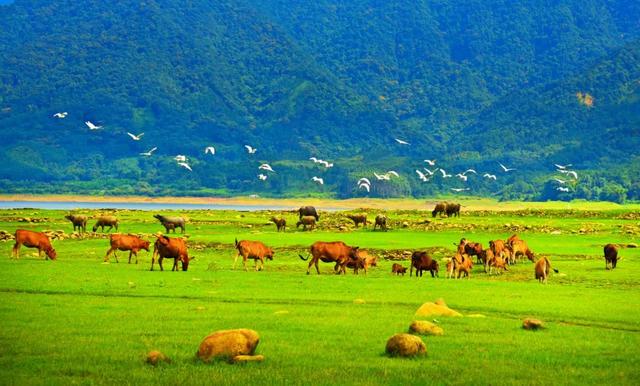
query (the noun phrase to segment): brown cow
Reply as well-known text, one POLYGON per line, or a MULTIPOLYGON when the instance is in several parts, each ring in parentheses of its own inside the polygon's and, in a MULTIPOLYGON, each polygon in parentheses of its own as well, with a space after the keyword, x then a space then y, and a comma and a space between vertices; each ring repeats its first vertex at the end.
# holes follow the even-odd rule
POLYGON ((470 278, 470 274, 473 267, 473 263, 472 259, 464 255, 457 255, 453 260, 453 269, 457 274, 458 280, 463 273, 465 277, 470 278))
POLYGON ((397 263, 394 263, 392 266, 392 274, 394 273, 397 275, 395 276, 402 274, 404 277, 404 275, 406 272, 406 268, 401 265, 397 263))
POLYGON ((93 232, 97 231, 98 227, 101 227, 101 231, 104 232, 104 228, 105 226, 109 226, 108 232, 110 232, 114 226, 116 231, 118 230, 118 219, 114 216, 100 216, 97 221, 97 222, 93 227, 93 232))
POLYGON ((182 266, 182 271, 187 271, 190 260, 196 259, 193 257, 189 258, 188 253, 188 249, 185 240, 182 238, 170 238, 160 234, 154 244, 154 250, 152 260, 151 271, 153 271, 154 262, 158 257, 158 263, 162 272, 163 270, 162 259, 167 258, 174 259, 174 263, 171 271, 178 271, 178 261, 180 261, 182 266))
POLYGON ((79 228, 78 229, 81 234, 86 232, 86 226, 88 219, 89 218, 85 215, 75 215, 71 214, 64 217, 73 223, 73 231, 75 232, 76 228, 79 228))
POLYGON ((355 260, 349 259, 346 264, 346 267, 354 269, 354 274, 358 274, 358 269, 363 269, 366 276, 368 271, 369 267, 377 267, 377 256, 370 255, 367 251, 362 250, 358 250, 356 256, 357 256, 355 260))
POLYGON ((541 257, 535 264, 535 279, 542 283, 547 284, 547 278, 549 275, 551 268, 550 262, 547 257, 541 257))
POLYGON ((460 217, 460 211, 461 205, 458 203, 446 203, 446 206, 445 211, 447 215, 447 217, 456 217, 454 216, 460 217))
POLYGON ((493 251, 489 248, 484 250, 478 255, 479 263, 483 264, 485 274, 486 272, 487 274, 487 269, 495 258, 493 251))
POLYGON ((143 249, 149 252, 150 242, 142 239, 139 237, 134 235, 112 234, 110 236, 110 248, 107 252, 104 261, 108 263, 111 252, 115 256, 117 264, 119 262, 117 256, 117 250, 124 251, 130 251, 128 262, 130 265, 132 255, 135 255, 136 259, 136 264, 138 263, 137 254, 139 250, 143 249))
POLYGON ((434 217, 435 218, 439 213, 441 218, 443 214, 446 213, 447 205, 447 203, 445 202, 439 202, 441 203, 437 203, 432 212, 432 217, 434 217))
POLYGON ((358 228, 358 226, 361 222, 365 228, 367 224, 367 215, 365 214, 349 214, 345 216, 350 219, 354 222, 356 228, 358 228))
POLYGON ((387 223, 387 217, 384 215, 380 214, 376 216, 374 226, 374 230, 379 226, 381 230, 387 231, 387 226, 386 221, 387 223))
POLYGON ((271 217, 270 220, 272 222, 276 225, 277 229, 278 232, 282 230, 284 233, 286 230, 286 219, 282 218, 271 217))
POLYGON ((235 238, 235 247, 238 251, 234 261, 233 270, 235 267, 239 256, 243 256, 243 265, 246 272, 247 270, 247 260, 250 258, 254 259, 255 263, 255 270, 258 271, 263 270, 265 258, 269 260, 273 260, 274 250, 268 247, 260 241, 241 240, 239 243, 235 238), (260 267, 258 264, 260 261, 260 267))
POLYGON ((506 244, 511 244, 515 241, 520 240, 522 240, 519 236, 518 234, 513 234, 513 235, 509 237, 506 241, 506 244))
POLYGON ((500 256, 496 255, 489 263, 489 273, 491 276, 494 267, 496 270, 500 275, 502 273, 501 270, 508 271, 508 264, 507 260, 500 256))
POLYGON ((430 271, 432 277, 438 276, 439 268, 438 262, 434 260, 425 252, 416 251, 412 255, 411 259, 410 276, 411 278, 413 268, 416 267, 416 277, 422 277, 422 271, 430 271))
POLYGON ((469 256, 476 256, 477 260, 476 262, 479 264, 482 264, 481 255, 483 252, 483 247, 481 243, 469 242, 467 242, 464 246, 464 253, 468 255, 469 256))
POLYGON ((303 216, 296 224, 296 228, 299 228, 300 225, 303 225, 303 231, 306 231, 308 225, 312 231, 315 227, 316 221, 315 217, 311 216, 303 216))
MULTIPOLYGON (((310 254, 312 257, 308 265, 307 274, 309 274, 312 265, 314 265, 318 274, 320 274, 318 264, 319 260, 320 260, 326 263, 335 262, 336 264, 334 270, 337 274, 344 273, 346 274, 346 265, 348 261, 357 259, 357 252, 359 247, 351 247, 340 241, 336 242, 324 242, 318 241, 311 245, 310 250, 310 254)), ((301 255, 298 256, 304 261, 308 260, 309 256, 306 258, 301 255)))
POLYGON ((511 249, 510 253, 512 257, 514 262, 516 262, 518 256, 526 255, 530 261, 535 262, 535 257, 533 253, 530 249, 526 241, 519 239, 521 240, 516 240, 512 241, 510 245, 511 249))
POLYGON ((489 241, 489 245, 492 252, 494 256, 497 256, 504 257, 504 255, 508 253, 505 241, 499 239, 495 240, 489 241))
POLYGON ((616 245, 612 244, 607 244, 604 248, 605 266, 607 270, 611 269, 615 269, 617 264, 618 258, 618 248, 616 245))
POLYGON ((45 233, 26 230, 16 230, 15 235, 15 243, 12 250, 12 256, 19 260, 19 250, 22 245, 29 248, 38 248, 38 255, 40 258, 43 250, 46 255, 45 259, 55 260, 57 256, 55 249, 52 246, 48 237, 45 233))

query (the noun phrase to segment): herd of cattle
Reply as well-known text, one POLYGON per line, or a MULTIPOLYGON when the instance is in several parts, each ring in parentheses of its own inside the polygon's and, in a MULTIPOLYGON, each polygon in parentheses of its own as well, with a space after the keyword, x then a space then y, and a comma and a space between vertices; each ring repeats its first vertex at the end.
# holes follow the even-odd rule
MULTIPOLYGON (((525 257, 534 263, 535 278, 545 284, 551 269, 551 263, 547 257, 536 258, 525 240, 514 234, 506 240, 491 240, 487 249, 480 243, 470 241, 464 238, 455 244, 456 251, 453 257, 444 260, 448 278, 470 277, 474 263, 472 257, 476 256, 476 264, 483 264, 484 272, 491 275, 495 269, 498 275, 525 257)), ((340 241, 334 242, 317 241, 311 245, 308 256, 298 255, 304 261, 310 260, 307 269, 308 275, 313 265, 319 275, 319 262, 334 263, 334 272, 338 274, 345 273, 347 268, 353 269, 356 275, 361 268, 366 273, 369 267, 377 266, 377 258, 358 247, 352 247, 340 241)), ((176 271, 180 261, 182 271, 187 271, 190 262, 194 257, 189 257, 186 239, 156 234, 151 265, 152 272, 156 259, 161 270, 163 259, 173 259, 172 271, 176 271)), ((18 258, 21 245, 32 248, 37 248, 39 257, 44 252, 49 259, 55 260, 57 255, 46 233, 27 230, 16 230, 15 235, 15 244, 12 251, 12 257, 18 258)), ((242 255, 244 268, 247 271, 247 260, 254 259, 256 270, 263 270, 265 260, 272 260, 274 255, 273 249, 258 241, 240 240, 235 239, 235 248, 238 252, 234 261, 234 270, 238 259, 242 255)), ((149 252, 150 242, 135 235, 114 233, 110 235, 110 247, 105 256, 107 262, 112 254, 118 263, 116 251, 129 251, 129 264, 133 255, 137 259, 137 254, 141 249, 149 252)), ((417 277, 421 277, 424 271, 429 271, 432 277, 439 276, 439 262, 423 251, 414 251, 411 257, 410 277, 415 267, 417 277)), ((319 219, 319 215, 314 207, 306 206, 298 209, 299 219, 297 226, 304 225, 313 228, 319 219)), ((168 234, 180 227, 182 233, 186 230, 184 218, 155 215, 168 234)), ((606 269, 615 269, 618 259, 618 247, 613 244, 607 244, 604 248, 606 269)), ((433 216, 444 213, 448 216, 459 216, 460 204, 438 203, 432 212, 433 216)), ((104 228, 118 230, 118 219, 113 216, 100 216, 93 228, 94 233, 100 227, 104 233, 104 228)), ((86 232, 87 215, 69 215, 64 217, 73 223, 74 231, 86 232)), ((357 228, 359 224, 367 225, 366 215, 347 215, 354 223, 357 228)), ((398 263, 393 263, 391 273, 404 276, 407 268, 398 263)), ((387 230, 385 215, 378 215, 375 220, 374 230, 378 225, 382 230, 387 230)), ((275 223, 278 231, 285 231, 287 222, 283 219, 272 217, 271 221, 275 223)))

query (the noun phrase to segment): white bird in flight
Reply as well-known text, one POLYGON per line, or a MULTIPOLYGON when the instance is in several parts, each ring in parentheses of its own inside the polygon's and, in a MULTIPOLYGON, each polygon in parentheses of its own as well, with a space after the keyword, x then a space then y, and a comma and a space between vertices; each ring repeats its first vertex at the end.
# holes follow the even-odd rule
POLYGON ((375 177, 379 180, 390 180, 390 177, 386 174, 378 175, 378 174, 374 172, 375 177))
POLYGON ((555 164, 554 165, 559 169, 563 169, 563 170, 570 166, 572 166, 572 164, 563 165, 555 164))
POLYGON ((185 155, 177 155, 173 158, 178 162, 186 162, 186 158, 187 159, 185 155))
POLYGON ((478 174, 477 173, 474 169, 467 169, 467 170, 461 173, 461 174, 466 175, 468 173, 478 174))
POLYGON ((322 164, 326 167, 324 168, 330 168, 334 166, 334 164, 327 161, 322 160, 318 160, 318 163, 322 164))
POLYGON ((244 145, 244 146, 249 154, 254 154, 257 150, 258 149, 254 148, 249 145, 244 145))
POLYGON ((367 190, 367 192, 370 192, 370 185, 365 183, 361 183, 363 184, 359 184, 358 186, 360 189, 363 188, 367 190))
POLYGON ((370 185, 371 183, 369 179, 365 178, 361 178, 358 180, 358 184, 360 184, 364 182, 366 182, 366 184, 370 185))
POLYGON ((457 175, 456 173, 456 177, 458 177, 462 180, 466 182, 468 178, 467 176, 462 173, 458 173, 457 175))
POLYGON ((567 182, 564 180, 562 180, 558 178, 554 178, 554 180, 561 184, 565 184, 567 182))
POLYGON ((147 156, 151 156, 154 151, 157 150, 157 147, 153 147, 153 148, 146 152, 140 153, 140 155, 147 156))
POLYGON ((390 170, 391 171, 386 171, 388 172, 384 174, 388 175, 393 175, 397 177, 399 177, 399 175, 396 171, 390 170))
POLYGON ((425 160, 423 161, 427 163, 431 166, 435 166, 436 161, 435 159, 433 160, 425 160))
POLYGON ((456 192, 460 192, 470 190, 470 188, 451 188, 452 191, 456 192))
POLYGON ((53 117, 61 119, 67 118, 65 117, 69 114, 66 112, 58 112, 53 115, 53 117))
POLYGON ((419 177, 419 179, 423 181, 423 182, 427 182, 428 180, 428 179, 425 174, 420 171, 420 170, 417 169, 415 170, 419 177))
POLYGON ((192 168, 185 162, 178 162, 178 165, 190 171, 192 171, 192 168))
POLYGON ((321 185, 325 184, 324 183, 323 179, 319 177, 315 176, 311 178, 313 179, 312 180, 319 183, 321 185))
POLYGON ((445 170, 440 168, 441 169, 439 169, 442 174, 443 178, 449 178, 453 176, 451 174, 447 174, 445 170))
POLYGON ((258 169, 262 170, 266 170, 269 171, 274 172, 274 171, 270 165, 265 163, 266 164, 261 164, 258 169))
POLYGON ((561 169, 561 172, 567 175, 568 175, 572 176, 576 181, 578 178, 577 172, 573 171, 568 171, 566 170, 562 171, 561 169))
POLYGON ((318 161, 318 158, 314 157, 310 157, 309 160, 313 161, 314 163, 318 163, 319 159, 318 161))
POLYGON ((431 176, 433 176, 434 173, 438 171, 438 168, 437 168, 432 171, 426 168, 422 168, 431 176))
POLYGON ((127 136, 128 135, 135 141, 139 141, 144 134, 145 133, 141 133, 137 135, 135 135, 129 132, 127 132, 127 136))
POLYGON ((267 175, 263 174, 259 174, 258 177, 260 180, 264 181, 268 178, 267 175))
POLYGON ((507 172, 512 171, 517 169, 514 168, 509 168, 504 165, 501 163, 498 164, 500 165, 504 172, 507 172))
POLYGON ((91 130, 97 130, 103 127, 104 126, 98 126, 94 125, 91 121, 85 121, 85 125, 91 130))
POLYGON ((486 173, 482 176, 484 177, 495 180, 497 180, 497 179, 496 175, 487 173, 486 173))
POLYGON ((395 141, 400 144, 403 145, 409 145, 411 144, 403 140, 396 138, 395 137, 395 141))
POLYGON ((215 155, 215 148, 213 146, 209 146, 205 148, 205 154, 211 153, 209 154, 215 155))
POLYGON ((571 190, 567 187, 557 187, 556 190, 564 192, 568 192, 571 190))

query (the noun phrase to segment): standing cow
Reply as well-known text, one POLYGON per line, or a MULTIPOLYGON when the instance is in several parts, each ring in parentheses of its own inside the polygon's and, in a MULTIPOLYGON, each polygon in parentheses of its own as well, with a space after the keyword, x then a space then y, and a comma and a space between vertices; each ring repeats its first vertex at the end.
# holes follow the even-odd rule
POLYGON ((135 255, 135 263, 138 264, 137 254, 139 250, 143 249, 149 252, 150 242, 142 239, 139 237, 134 235, 112 234, 110 236, 110 248, 107 252, 104 261, 108 263, 110 254, 114 255, 117 263, 119 262, 117 256, 117 251, 130 251, 128 262, 130 265, 132 256, 135 255))
POLYGON ((158 263, 162 272, 163 270, 162 260, 165 258, 174 259, 174 263, 171 271, 178 271, 178 262, 180 260, 183 272, 188 270, 189 262, 196 258, 194 257, 189 258, 187 246, 185 240, 181 238, 172 238, 162 235, 159 236, 154 244, 154 251, 152 257, 151 271, 153 271, 154 262, 158 258, 158 263))
POLYGON ((416 277, 422 277, 423 271, 430 271, 432 277, 438 276, 439 269, 439 265, 437 261, 432 259, 432 257, 426 252, 415 251, 412 255, 411 259, 410 276, 411 278, 413 269, 414 267, 416 270, 416 277))
POLYGON ((109 226, 108 232, 109 232, 115 227, 116 232, 118 229, 118 219, 114 216, 104 215, 106 216, 100 216, 97 221, 92 230, 95 232, 97 231, 98 227, 101 227, 101 231, 104 232, 104 228, 105 226, 109 226))
POLYGON ((21 246, 23 245, 29 248, 38 248, 38 256, 41 257, 42 251, 44 251, 48 259, 55 260, 57 256, 55 249, 53 248, 47 235, 41 232, 37 232, 28 230, 16 230, 15 235, 15 243, 12 252, 12 256, 19 260, 19 251, 21 246))
POLYGON ((432 217, 434 217, 435 218, 439 213, 441 218, 443 214, 446 213, 447 203, 445 202, 441 202, 436 204, 432 212, 432 217))
MULTIPOLYGON (((346 274, 346 265, 349 260, 356 260, 357 258, 358 247, 351 247, 340 241, 336 242, 324 242, 318 241, 311 245, 310 250, 310 254, 312 257, 308 265, 307 274, 309 274, 312 265, 314 265, 318 274, 320 274, 318 264, 319 260, 328 263, 336 262, 334 269, 337 274, 344 273, 346 274)), ((301 255, 298 256, 305 261, 309 259, 309 256, 306 258, 301 255)))
POLYGON ((157 214, 152 216, 159 220, 164 227, 166 232, 169 233, 172 229, 175 233, 175 228, 181 228, 181 233, 184 233, 185 229, 186 229, 185 224, 186 220, 182 217, 170 217, 157 214))
POLYGON ((618 258, 618 248, 616 245, 612 244, 607 244, 604 248, 605 266, 607 270, 611 269, 615 269, 617 264, 618 258))
POLYGON ((241 240, 239 243, 235 238, 235 247, 238 251, 234 261, 233 270, 235 267, 239 256, 243 256, 243 265, 246 272, 247 270, 247 260, 250 258, 255 260, 255 271, 263 270, 265 258, 269 260, 273 260, 274 252, 272 248, 268 247, 260 241, 241 240))
POLYGON ((317 222, 318 220, 319 222, 319 215, 316 210, 315 207, 311 206, 304 206, 299 208, 298 213, 299 211, 299 219, 301 219, 305 216, 313 216, 317 222))
POLYGON ((448 203, 447 202, 445 211, 447 215, 447 217, 460 217, 460 211, 461 205, 458 203, 448 203))
POLYGON ((88 216, 84 215, 75 215, 71 214, 64 217, 73 223, 73 230, 75 233, 75 231, 77 227, 80 234, 87 232, 86 231, 86 225, 88 220, 88 216))
POLYGON ((367 215, 365 214, 349 214, 345 216, 350 219, 354 222, 356 228, 358 228, 358 226, 361 222, 365 228, 367 224, 367 215))
POLYGON ((387 231, 387 217, 384 215, 380 214, 376 216, 374 226, 374 230, 379 226, 381 230, 387 231))

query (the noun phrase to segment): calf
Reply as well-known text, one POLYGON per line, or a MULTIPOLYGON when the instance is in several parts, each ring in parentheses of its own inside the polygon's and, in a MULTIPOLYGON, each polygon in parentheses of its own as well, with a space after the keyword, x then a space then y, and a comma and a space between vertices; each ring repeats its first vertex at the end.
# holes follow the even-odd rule
POLYGON ((132 255, 135 255, 136 259, 136 264, 138 263, 137 254, 139 250, 143 249, 149 253, 150 242, 142 239, 139 237, 134 235, 112 234, 110 236, 110 248, 107 252, 104 261, 108 263, 110 254, 114 255, 117 263, 119 262, 117 256, 117 251, 130 251, 128 262, 130 265, 132 255))
POLYGON ((541 257, 535 264, 534 271, 535 269, 535 278, 541 283, 547 284, 547 278, 549 275, 551 268, 550 262, 547 257, 541 257))
POLYGON ((494 267, 496 270, 500 275, 503 272, 500 270, 508 271, 508 264, 507 260, 500 256, 496 255, 489 263, 489 274, 491 275, 494 267))
POLYGON ((374 226, 374 230, 379 226, 381 230, 387 231, 387 217, 384 215, 380 214, 376 216, 374 226))
POLYGON ((361 222, 363 225, 363 227, 366 227, 367 221, 367 215, 365 214, 350 214, 345 216, 350 219, 354 222, 356 228, 358 228, 358 226, 361 222))
POLYGON ((498 239, 496 240, 489 241, 489 245, 492 252, 494 256, 498 256, 503 257, 507 252, 505 241, 498 239))
POLYGON ((94 233, 95 232, 97 231, 98 227, 101 227, 101 231, 104 232, 104 228, 105 226, 109 226, 108 232, 109 232, 115 227, 116 232, 118 229, 118 219, 114 216, 100 216, 95 224, 92 229, 94 233))
POLYGON ((286 231, 286 220, 283 218, 281 218, 271 217, 270 220, 272 222, 276 225, 278 233, 280 231, 286 231))
POLYGON ((28 230, 16 230, 15 235, 15 243, 12 250, 12 256, 19 260, 19 250, 22 245, 29 248, 38 248, 38 256, 41 257, 42 251, 44 251, 47 259, 55 260, 57 256, 56 252, 52 246, 47 235, 41 232, 37 232, 28 230))
POLYGON ((434 260, 425 252, 416 251, 412 254, 410 272, 410 276, 412 275, 412 271, 415 266, 416 270, 416 277, 422 276, 422 271, 430 271, 432 277, 438 276, 439 267, 438 262, 434 260))
POLYGON ((174 259, 174 263, 171 271, 178 271, 178 261, 180 261, 182 266, 182 271, 188 271, 189 261, 195 259, 195 257, 189 258, 187 246, 185 240, 181 238, 170 238, 163 235, 158 237, 154 245, 154 250, 152 260, 151 271, 153 271, 154 263, 157 257, 161 271, 163 271, 162 259, 167 258, 174 259))
POLYGON ((82 233, 86 232, 86 226, 88 219, 89 218, 85 215, 68 215, 64 217, 73 223, 73 231, 75 231, 77 227, 79 231, 82 235, 82 233))
POLYGON ((453 269, 457 274, 458 279, 463 275, 468 278, 470 278, 470 274, 473 267, 473 263, 472 259, 464 255, 457 255, 453 260, 454 266, 453 264, 453 269))
POLYGON ((358 269, 363 269, 366 276, 369 267, 377 267, 377 257, 369 254, 367 251, 362 250, 358 250, 356 254, 356 259, 351 259, 346 262, 346 267, 354 269, 354 274, 358 274, 358 269))
POLYGON ((300 207, 298 211, 299 215, 299 219, 301 219, 305 216, 313 216, 317 222, 318 220, 319 222, 319 215, 316 210, 315 207, 311 206, 302 206, 304 207, 300 207))
POLYGON ((615 269, 617 264, 618 258, 618 248, 616 245, 612 244, 608 244, 604 246, 604 248, 605 266, 607 270, 611 269, 615 269))
POLYGON ((161 224, 165 227, 166 232, 169 233, 172 229, 175 233, 175 228, 181 228, 181 233, 185 233, 184 232, 186 228, 185 224, 186 222, 183 217, 170 217, 157 214, 153 216, 153 217, 159 220, 161 224))
POLYGON ((257 241, 242 240, 239 242, 235 238, 235 247, 238 251, 234 261, 233 269, 235 269, 236 264, 239 256, 242 256, 244 269, 247 271, 247 260, 250 258, 254 259, 255 263, 255 270, 258 271, 263 270, 265 258, 269 260, 273 260, 274 251, 261 242, 257 241), (260 261, 260 267, 258 264, 260 261))
POLYGON ((397 263, 394 263, 392 266, 392 274, 396 273, 396 276, 401 275, 405 276, 404 275, 406 272, 406 268, 401 265, 397 263))
POLYGON ((309 230, 313 230, 315 227, 316 222, 316 218, 312 216, 303 216, 296 224, 296 228, 299 228, 300 225, 303 225, 303 230, 305 231, 307 230, 307 226, 309 226, 309 230))

